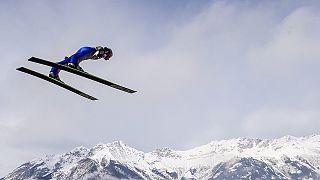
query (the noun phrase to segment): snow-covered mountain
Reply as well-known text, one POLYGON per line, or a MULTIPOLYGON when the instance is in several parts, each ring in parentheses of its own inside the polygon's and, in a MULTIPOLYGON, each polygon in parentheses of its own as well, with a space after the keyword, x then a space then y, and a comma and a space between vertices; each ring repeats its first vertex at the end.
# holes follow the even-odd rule
POLYGON ((46 157, 28 162, 17 168, 2 179, 320 179, 320 135, 314 135, 300 138, 289 136, 272 140, 252 139, 242 138, 217 141, 192 149, 185 151, 176 151, 168 148, 158 149, 152 152, 145 153, 130 147, 120 141, 107 144, 99 144, 90 149, 83 147, 78 147, 69 152, 59 155, 47 155, 46 157))

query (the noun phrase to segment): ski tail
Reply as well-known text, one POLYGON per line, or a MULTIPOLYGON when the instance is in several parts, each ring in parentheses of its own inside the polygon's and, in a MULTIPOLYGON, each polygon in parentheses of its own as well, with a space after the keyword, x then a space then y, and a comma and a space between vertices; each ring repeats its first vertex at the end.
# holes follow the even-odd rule
POLYGON ((27 74, 32 75, 39 78, 47 81, 57 85, 61 87, 77 94, 88 99, 93 100, 98 100, 98 99, 83 92, 75 88, 70 86, 61 81, 55 79, 45 75, 29 69, 24 67, 20 67, 20 68, 15 69, 22 72, 23 72, 27 74))

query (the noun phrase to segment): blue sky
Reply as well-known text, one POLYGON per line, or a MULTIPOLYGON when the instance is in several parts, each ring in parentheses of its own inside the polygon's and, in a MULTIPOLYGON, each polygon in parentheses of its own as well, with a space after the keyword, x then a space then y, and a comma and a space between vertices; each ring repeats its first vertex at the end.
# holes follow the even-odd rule
POLYGON ((0 110, 0 152, 3 156, 0 161, 0 177, 26 161, 52 153, 62 153, 81 145, 90 147, 100 142, 106 143, 119 140, 133 147, 146 152, 161 147, 168 147, 178 150, 190 148, 218 139, 225 139, 239 137, 262 138, 273 138, 285 135, 301 136, 319 133, 320 120, 320 87, 319 83, 320 47, 320 19, 319 2, 315 1, 148 1, 137 0, 106 1, 0 1, 0 41, 2 69, 0 73, 1 93, 0 110), (92 102, 48 83, 15 71, 16 67, 23 66, 48 74, 49 68, 25 61, 32 55, 55 61, 73 53, 82 46, 104 45, 113 49, 114 55, 111 61, 85 62, 81 64, 84 69, 99 76, 137 90, 137 94, 129 95, 82 78, 63 72, 59 75, 67 83, 99 98, 98 102, 92 102))

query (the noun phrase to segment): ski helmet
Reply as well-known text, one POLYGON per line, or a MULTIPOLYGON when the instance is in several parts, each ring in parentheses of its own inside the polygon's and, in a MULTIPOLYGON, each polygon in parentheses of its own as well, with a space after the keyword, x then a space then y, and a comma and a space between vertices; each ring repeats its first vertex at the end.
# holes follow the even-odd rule
POLYGON ((103 49, 104 53, 103 57, 105 60, 109 60, 113 55, 113 53, 111 49, 107 47, 104 47, 103 49))

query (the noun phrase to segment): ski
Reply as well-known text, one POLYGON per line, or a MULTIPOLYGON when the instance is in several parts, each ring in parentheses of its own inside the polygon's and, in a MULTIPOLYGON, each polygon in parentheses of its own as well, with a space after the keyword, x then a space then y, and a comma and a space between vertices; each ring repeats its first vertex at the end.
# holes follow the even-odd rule
POLYGON ((28 74, 31 75, 35 76, 42 79, 57 85, 68 90, 73 92, 88 99, 93 100, 98 100, 98 99, 83 92, 66 84, 63 82, 50 77, 45 75, 29 69, 24 67, 19 67, 21 68, 17 68, 17 70, 28 74))
POLYGON ((83 71, 77 70, 79 69, 72 68, 68 66, 55 63, 42 59, 34 57, 30 57, 28 61, 29 61, 57 68, 71 73, 76 74, 81 76, 92 80, 103 84, 114 88, 128 93, 134 93, 137 91, 121 86, 116 84, 101 78, 88 73, 83 71))

